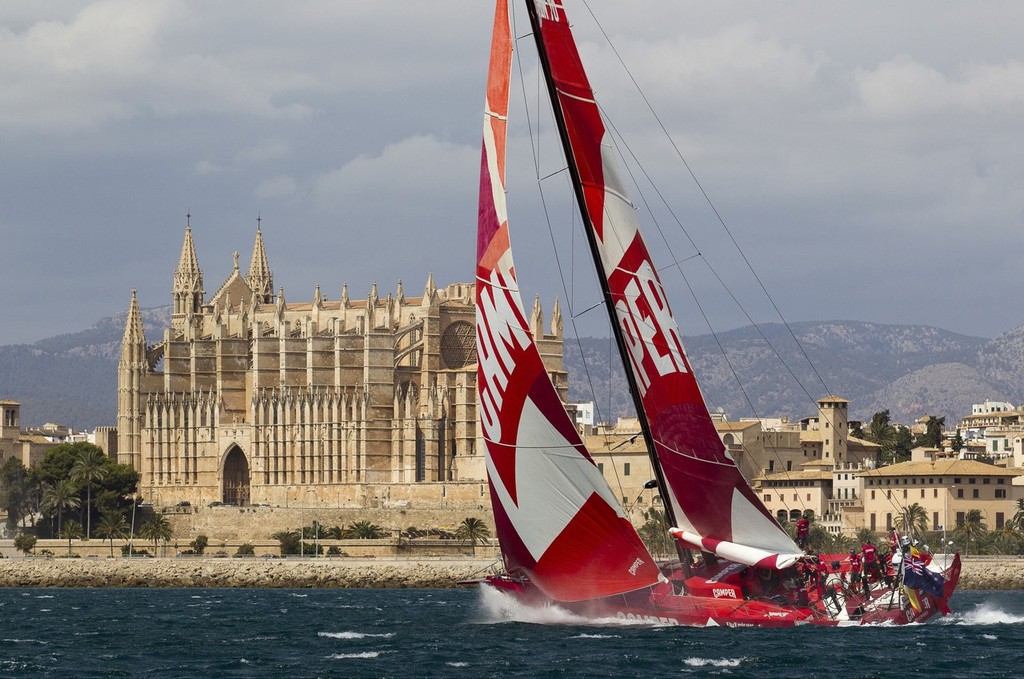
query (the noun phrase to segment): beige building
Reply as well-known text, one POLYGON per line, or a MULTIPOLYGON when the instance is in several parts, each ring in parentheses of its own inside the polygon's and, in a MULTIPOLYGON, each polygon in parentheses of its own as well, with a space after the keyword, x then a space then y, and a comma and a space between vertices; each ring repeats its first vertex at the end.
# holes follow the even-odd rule
POLYGON ((953 529, 963 524, 967 512, 976 509, 981 510, 989 530, 1000 529, 1014 515, 1016 500, 1013 479, 1020 476, 1024 471, 1000 467, 973 460, 947 459, 936 458, 931 460, 905 462, 862 472, 861 476, 864 482, 864 512, 867 527, 878 532, 903 527, 897 525, 900 514, 907 507, 915 503, 924 508, 929 519, 929 530, 953 529))
POLYGON ((11 400, 0 400, 0 464, 12 457, 19 459, 25 467, 33 466, 39 463, 44 457, 47 451, 57 443, 36 431, 21 429, 21 403, 11 400))
MULTIPOLYGON (((477 425, 474 285, 457 283, 438 289, 430 276, 420 296, 407 296, 402 285, 382 296, 374 283, 365 299, 352 299, 346 286, 331 300, 316 286, 312 301, 287 302, 283 288, 275 291, 261 230, 257 230, 248 272, 240 272, 236 252, 233 271, 212 296, 206 296, 191 231, 188 226, 172 285, 172 321, 155 343, 147 343, 134 290, 125 327, 119 373, 117 459, 139 471, 142 497, 161 506, 187 501, 193 504, 357 505, 410 494, 391 490, 394 484, 443 484, 427 495, 444 499, 447 485, 475 480, 473 493, 484 487, 485 472, 477 425)), ((562 320, 556 303, 547 333, 538 301, 531 315, 531 330, 564 401, 568 379, 562 367, 562 320)))

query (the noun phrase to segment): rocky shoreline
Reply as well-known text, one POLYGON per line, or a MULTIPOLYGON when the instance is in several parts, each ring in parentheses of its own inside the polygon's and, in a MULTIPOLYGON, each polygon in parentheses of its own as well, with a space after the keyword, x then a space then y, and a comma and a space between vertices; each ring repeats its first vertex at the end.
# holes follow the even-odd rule
MULTIPOLYGON (((496 565, 493 559, 448 558, 426 559, 313 559, 209 558, 110 559, 14 558, 0 560, 0 587, 204 587, 271 588, 450 588, 460 580, 482 577, 496 565)), ((1024 559, 969 558, 964 560, 960 590, 1024 589, 1024 559)))

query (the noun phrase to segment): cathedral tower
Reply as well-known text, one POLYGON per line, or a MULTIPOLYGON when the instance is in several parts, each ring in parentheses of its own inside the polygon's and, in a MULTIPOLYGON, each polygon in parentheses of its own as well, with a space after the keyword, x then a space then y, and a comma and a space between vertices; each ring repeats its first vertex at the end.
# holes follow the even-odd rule
POLYGON ((269 267, 268 260, 261 231, 261 218, 257 218, 258 226, 248 272, 246 276, 246 281, 252 291, 256 303, 267 304, 274 302, 274 292, 273 277, 269 267))
POLYGON ((192 237, 190 223, 187 226, 178 266, 174 274, 172 294, 173 301, 172 322, 172 328, 180 332, 191 326, 192 319, 200 312, 204 300, 203 281, 202 273, 199 267, 192 237))
POLYGON ((130 465, 138 471, 142 447, 141 434, 143 421, 142 400, 142 384, 144 376, 148 371, 148 364, 146 354, 147 346, 135 289, 133 287, 131 301, 126 320, 118 369, 118 462, 130 465))

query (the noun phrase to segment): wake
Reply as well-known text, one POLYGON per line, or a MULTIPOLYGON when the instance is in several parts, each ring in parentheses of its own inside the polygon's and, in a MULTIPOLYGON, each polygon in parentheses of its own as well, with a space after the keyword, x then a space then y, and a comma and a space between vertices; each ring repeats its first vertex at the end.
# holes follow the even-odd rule
POLYGON ((556 605, 530 606, 512 596, 496 590, 491 587, 481 586, 478 590, 479 594, 480 624, 493 624, 513 622, 552 625, 601 626, 632 627, 636 626, 659 627, 663 625, 638 620, 631 620, 612 617, 588 617, 571 612, 556 605))
POLYGON ((982 602, 976 605, 974 609, 956 613, 941 620, 941 624, 965 625, 974 626, 985 625, 1018 624, 1024 623, 1024 615, 1009 612, 1004 610, 997 605, 989 602, 982 602))

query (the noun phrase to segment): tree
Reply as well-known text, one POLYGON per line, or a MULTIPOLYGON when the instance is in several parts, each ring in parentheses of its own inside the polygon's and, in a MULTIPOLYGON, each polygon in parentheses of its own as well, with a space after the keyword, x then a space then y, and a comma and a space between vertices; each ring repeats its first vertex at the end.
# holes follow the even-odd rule
POLYGON ((80 498, 93 513, 116 509, 127 510, 131 505, 136 492, 139 477, 137 472, 126 465, 119 464, 105 455, 100 448, 91 444, 80 442, 59 444, 48 451, 41 462, 29 471, 37 481, 39 488, 56 485, 58 482, 71 479, 76 463, 85 455, 95 456, 95 459, 102 461, 103 479, 95 478, 88 487, 78 484, 80 498))
POLYGON ((903 508, 899 516, 899 521, 902 526, 918 538, 923 538, 928 529, 928 517, 926 509, 916 502, 903 508))
POLYGON ((69 479, 58 480, 54 485, 50 485, 44 489, 41 507, 47 513, 57 512, 57 531, 59 535, 62 525, 62 516, 65 509, 71 510, 79 508, 81 503, 78 486, 69 479))
POLYGON ((154 553, 157 553, 159 540, 169 540, 173 535, 173 530, 168 521, 163 515, 158 514, 149 519, 140 527, 139 534, 144 539, 152 541, 154 546, 154 553))
POLYGON ((926 425, 926 429, 924 433, 919 436, 915 442, 916 446, 921 446, 942 449, 943 431, 945 417, 941 417, 929 416, 926 425))
POLYGON ((668 531, 668 527, 664 512, 654 507, 650 507, 644 513, 645 522, 638 530, 638 534, 651 553, 655 555, 670 555, 673 551, 672 539, 668 531))
POLYGON ((0 469, 0 507, 6 510, 8 527, 14 529, 30 509, 34 483, 34 478, 17 457, 11 457, 5 461, 0 469))
POLYGON ((1016 502, 1016 511, 1014 515, 1007 524, 1014 526, 1017 531, 1024 531, 1024 498, 1019 498, 1016 502))
POLYGON ((378 525, 374 524, 367 520, 361 520, 352 523, 348 526, 345 532, 345 537, 355 539, 380 539, 384 537, 384 529, 378 525))
POLYGON ((253 545, 249 543, 243 543, 237 548, 236 555, 241 556, 252 556, 256 553, 253 545))
POLYGON ((963 523, 958 530, 959 535, 965 541, 965 554, 969 553, 970 544, 973 539, 976 543, 987 530, 987 526, 985 523, 981 510, 977 509, 972 509, 967 512, 963 523))
POLYGON ((24 533, 22 533, 14 538, 14 547, 25 554, 26 556, 34 550, 37 540, 36 536, 24 533))
POLYGON ((965 447, 966 443, 959 429, 955 435, 951 442, 951 447, 953 451, 958 453, 965 447))
POLYGON ((291 554, 298 554, 300 550, 301 534, 297 531, 280 531, 272 535, 273 538, 278 540, 280 544, 280 554, 283 556, 291 554))
POLYGON ((73 519, 69 519, 64 523, 59 532, 59 537, 68 540, 68 556, 72 556, 72 540, 81 538, 83 534, 83 530, 81 524, 73 519))
POLYGON ((203 555, 205 550, 208 545, 209 541, 207 536, 201 534, 196 536, 196 538, 190 542, 190 546, 195 554, 199 555, 203 555))
POLYGON ((95 446, 91 448, 84 448, 79 451, 78 458, 74 463, 71 470, 71 479, 80 484, 85 484, 87 494, 86 507, 86 524, 85 539, 89 540, 91 536, 92 482, 102 480, 106 474, 106 464, 109 459, 102 450, 95 446))
POLYGON ((857 421, 850 422, 850 436, 856 438, 863 439, 865 438, 865 434, 863 430, 861 422, 857 421))
POLYGON ((103 539, 109 540, 110 544, 110 556, 113 557, 113 541, 117 538, 123 538, 127 535, 129 528, 126 518, 119 512, 104 511, 101 515, 99 523, 97 527, 97 534, 103 539))
POLYGON ((475 557, 477 544, 485 540, 490 537, 490 531, 487 525, 481 520, 475 517, 466 517, 459 526, 456 532, 456 536, 462 540, 470 541, 473 549, 473 554, 475 557))
POLYGON ((894 440, 889 451, 889 457, 893 463, 910 460, 911 451, 914 446, 913 436, 909 428, 900 424, 894 425, 894 440))

